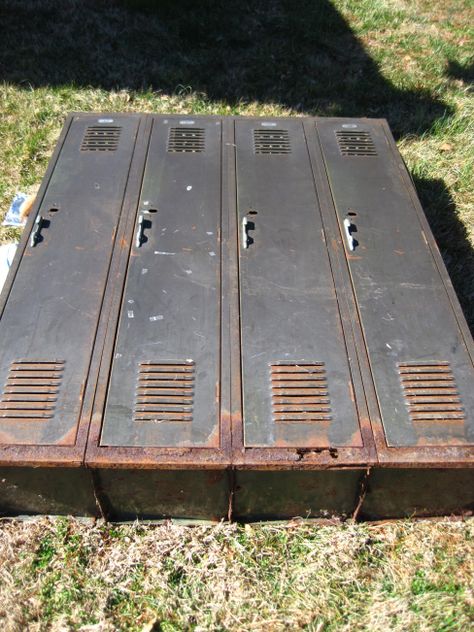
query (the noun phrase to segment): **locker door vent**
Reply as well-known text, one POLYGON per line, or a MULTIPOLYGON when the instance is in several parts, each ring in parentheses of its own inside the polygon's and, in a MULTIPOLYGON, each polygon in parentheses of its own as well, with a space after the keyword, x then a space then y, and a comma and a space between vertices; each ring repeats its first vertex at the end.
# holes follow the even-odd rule
POLYGON ((116 151, 118 147, 122 127, 116 126, 102 126, 90 126, 86 129, 81 146, 81 151, 98 151, 105 152, 116 151))
POLYGON ((340 154, 343 156, 376 156, 377 152, 372 138, 369 131, 353 131, 339 130, 335 132, 339 148, 340 154))
POLYGON ((5 422, 20 421, 35 421, 49 419, 53 417, 65 363, 61 361, 18 361, 11 364, 8 376, 0 402, 0 419, 5 422))
POLYGON ((173 153, 202 153, 205 149, 205 129, 201 128, 193 128, 171 127, 169 133, 167 151, 173 153))
POLYGON ((291 153, 291 148, 288 130, 266 129, 253 129, 254 154, 265 154, 282 155, 291 153))
POLYGON ((304 422, 331 421, 327 380, 324 362, 315 363, 276 363, 270 365, 270 373, 272 396, 272 409, 274 422, 304 422))
POLYGON ((171 361, 158 363, 140 363, 139 368, 134 416, 134 422, 154 422, 158 423, 174 421, 183 422, 192 421, 195 369, 193 361, 171 361))
POLYGON ((411 420, 415 422, 439 422, 466 421, 459 394, 449 362, 409 362, 398 364, 401 381, 411 420))

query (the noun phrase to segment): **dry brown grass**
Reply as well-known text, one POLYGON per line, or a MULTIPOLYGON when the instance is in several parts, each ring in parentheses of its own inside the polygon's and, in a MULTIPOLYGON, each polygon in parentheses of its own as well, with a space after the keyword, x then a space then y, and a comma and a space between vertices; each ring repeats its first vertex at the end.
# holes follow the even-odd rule
POLYGON ((459 521, 415 522, 403 521, 380 524, 325 526, 303 524, 238 526, 226 524, 192 527, 173 525, 108 525, 74 520, 44 519, 2 522, 0 529, 0 612, 4 630, 194 630, 284 630, 292 629, 357 631, 364 630, 468 631, 474 624, 474 520, 459 521))

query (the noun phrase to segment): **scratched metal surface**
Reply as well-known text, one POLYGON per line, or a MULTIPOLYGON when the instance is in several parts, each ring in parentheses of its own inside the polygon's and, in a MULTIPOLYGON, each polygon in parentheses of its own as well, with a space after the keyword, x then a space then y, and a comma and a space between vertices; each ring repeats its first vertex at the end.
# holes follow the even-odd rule
POLYGON ((74 445, 84 389, 88 376, 89 364, 118 221, 140 116, 136 115, 116 116, 113 125, 122 126, 118 147, 113 151, 80 151, 87 126, 99 124, 96 117, 79 115, 74 118, 39 210, 43 220, 40 234, 35 247, 28 243, 17 272, 0 323, 0 401, 0 444, 74 445))
POLYGON ((131 253, 101 438, 101 446, 218 446, 219 440, 220 241, 221 203, 221 121, 212 118, 193 121, 192 117, 156 117, 152 131, 135 231, 139 230, 139 217, 144 217, 143 239, 139 247, 134 239, 131 253), (169 136, 176 128, 189 136, 190 148, 195 140, 197 151, 168 151, 169 136), (166 382, 155 370, 169 366, 166 382), (142 379, 138 384, 139 365, 142 365, 142 379), (190 371, 180 368, 182 363, 189 363, 190 371), (144 387, 149 384, 149 395, 144 387))
POLYGON ((238 214, 241 228, 240 251, 240 268, 244 435, 246 446, 315 447, 362 446, 362 441, 336 296, 302 122, 289 119, 271 122, 258 120, 236 120, 237 186, 238 214), (254 130, 268 135, 261 154, 254 151, 254 130), (273 133, 288 138, 282 154, 277 146, 271 147, 273 133), (245 249, 242 220, 248 220, 247 229, 249 244, 245 249), (324 387, 324 399, 316 395, 318 384, 324 387), (275 366, 271 380, 271 364, 275 366))
POLYGON ((349 219, 354 229, 353 235, 358 243, 353 251, 346 249, 387 440, 388 446, 461 446, 474 444, 474 369, 427 239, 423 232, 407 189, 401 178, 402 161, 400 155, 392 153, 381 122, 351 119, 335 121, 317 119, 317 129, 321 142, 334 201, 343 234, 343 222, 349 219), (339 132, 368 132, 372 138, 376 156, 342 156, 335 136, 339 132), (413 404, 416 391, 419 404, 413 404))

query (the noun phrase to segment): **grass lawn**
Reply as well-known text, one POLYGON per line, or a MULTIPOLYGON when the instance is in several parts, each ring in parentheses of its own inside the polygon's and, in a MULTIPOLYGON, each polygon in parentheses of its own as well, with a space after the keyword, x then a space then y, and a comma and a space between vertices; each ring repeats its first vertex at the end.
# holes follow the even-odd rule
MULTIPOLYGON (((474 107, 473 94, 474 4, 472 0, 228 0, 95 1, 91 0, 1 0, 0 5, 0 218, 17 190, 33 192, 38 186, 67 113, 73 110, 95 110, 263 115, 331 115, 387 117, 410 171, 470 325, 474 331, 474 107)), ((0 616, 3 630, 208 630, 408 630, 465 631, 474 629, 474 521, 400 522, 371 525, 313 525, 309 524, 197 527, 146 525, 113 526, 62 519, 23 522, 5 521, 0 524, 0 616)), ((1 227, 0 243, 18 236, 15 230, 1 227)))

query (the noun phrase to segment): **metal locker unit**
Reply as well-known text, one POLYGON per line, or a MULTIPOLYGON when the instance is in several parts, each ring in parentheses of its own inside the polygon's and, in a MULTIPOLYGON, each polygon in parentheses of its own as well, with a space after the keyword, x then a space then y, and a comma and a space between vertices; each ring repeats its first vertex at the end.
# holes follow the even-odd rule
POLYGON ((101 376, 95 410, 102 423, 94 424, 91 435, 97 443, 89 447, 87 461, 100 485, 102 505, 109 515, 163 517, 173 515, 187 518, 224 517, 228 512, 229 479, 225 469, 230 463, 225 451, 220 420, 221 312, 222 120, 214 117, 166 116, 153 118, 144 176, 134 224, 128 228, 129 260, 119 263, 118 274, 124 274, 125 288, 118 309, 119 320, 116 336, 111 328, 108 351, 111 364, 101 376), (132 468, 146 468, 143 473, 131 472, 132 468), (137 485, 130 496, 130 485, 137 485))
POLYGON ((393 151, 383 123, 371 122, 331 123, 322 120, 317 126, 335 205, 342 231, 346 233, 346 250, 380 406, 387 446, 397 448, 414 446, 423 447, 446 445, 463 446, 474 445, 474 370, 465 339, 457 323, 457 318, 423 227, 419 220, 408 189, 401 176, 401 159, 393 151))
POLYGON ((443 262, 419 202, 412 182, 385 121, 340 119, 332 120, 316 119, 317 143, 320 147, 343 242, 365 344, 360 346, 361 363, 368 362, 375 389, 371 392, 369 380, 366 392, 373 402, 371 418, 380 466, 372 471, 363 510, 368 516, 416 513, 444 513, 474 504, 474 376, 472 339, 443 262))
POLYGON ((302 123, 298 119, 278 122, 266 121, 236 121, 237 199, 241 232, 240 249, 240 286, 243 388, 244 441, 247 447, 324 447, 363 446, 356 405, 351 396, 353 390, 334 284, 331 272, 324 231, 302 123))
POLYGON ((97 510, 112 518, 258 519, 341 515, 375 517, 466 511, 474 503, 473 384, 472 339, 415 192, 385 121, 363 119, 261 118, 92 114, 69 116, 47 173, 0 303, 1 463, 0 512, 93 513, 97 510))
POLYGON ((239 259, 242 391, 242 446, 237 442, 233 457, 237 467, 236 478, 235 514, 242 518, 281 518, 295 513, 316 516, 354 512, 366 465, 375 459, 363 392, 357 377, 358 367, 349 359, 348 346, 354 346, 351 332, 342 323, 349 318, 339 300, 327 247, 328 239, 321 211, 318 187, 312 169, 303 119, 244 119, 235 122, 237 220, 239 229, 239 259))
POLYGON ((0 489, 0 500, 3 510, 27 512, 44 511, 62 513, 87 513, 96 511, 90 475, 83 469, 72 469, 82 465, 88 427, 81 420, 88 389, 94 381, 91 365, 111 257, 142 119, 139 115, 112 115, 105 117, 78 114, 69 116, 39 194, 2 296, 0 328, 0 432, 2 485, 0 489), (33 469, 42 465, 45 469, 40 471, 33 469))

